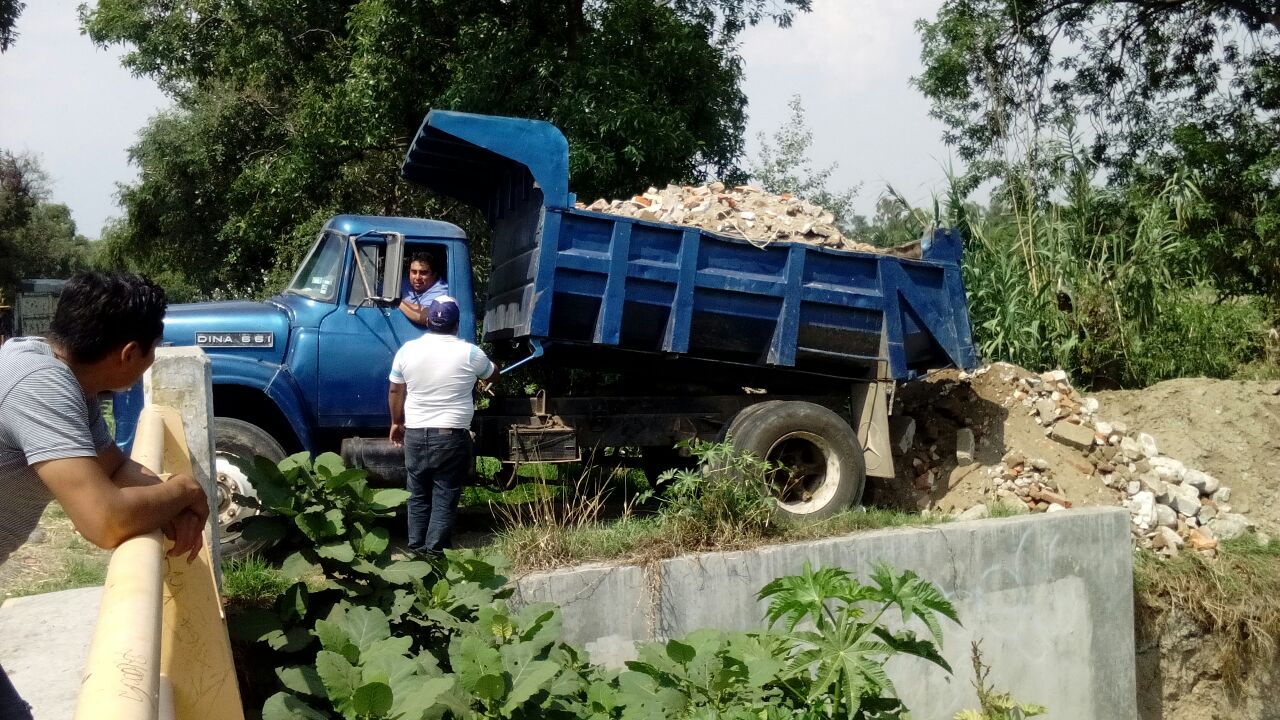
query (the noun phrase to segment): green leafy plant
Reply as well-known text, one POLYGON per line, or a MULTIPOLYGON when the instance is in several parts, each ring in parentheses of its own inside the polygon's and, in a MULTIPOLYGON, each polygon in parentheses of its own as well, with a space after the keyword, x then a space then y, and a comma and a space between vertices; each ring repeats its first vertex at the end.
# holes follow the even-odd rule
MULTIPOLYGON (((342 717, 351 720, 454 717, 511 720, 584 717, 605 720, 840 718, 902 718, 906 711, 884 672, 885 661, 897 654, 917 655, 948 669, 936 649, 942 638, 939 617, 956 617, 937 589, 908 572, 896 576, 888 567, 878 566, 865 587, 840 569, 812 570, 768 584, 759 595, 770 600, 767 619, 787 632, 737 633, 701 630, 685 638, 644 646, 623 671, 607 671, 589 664, 578 650, 561 642, 562 614, 551 604, 510 605, 505 562, 473 551, 448 551, 442 562, 393 560, 377 521, 404 500, 400 494, 383 495, 368 488, 362 473, 346 470, 336 458, 294 456, 277 465, 257 462, 261 507, 276 514, 246 520, 246 531, 280 533, 280 541, 297 548, 283 564, 282 575, 297 578, 268 608, 250 608, 236 615, 232 635, 260 650, 249 653, 272 669, 277 686, 264 693, 263 720, 342 717), (930 635, 919 640, 911 630, 890 630, 880 622, 895 607, 903 626, 919 619, 930 635)), ((720 448, 703 448, 702 460, 722 463, 721 470, 760 468, 720 448)))
POLYGON ((680 443, 699 461, 694 469, 667 470, 659 478, 659 486, 665 485, 659 517, 676 543, 687 549, 733 546, 739 539, 766 537, 776 533, 778 527, 775 517, 776 501, 768 494, 765 479, 775 467, 770 463, 738 450, 729 442, 712 443, 694 440, 680 443))
POLYGON ((1047 708, 1039 705, 1020 703, 1013 699, 1010 693, 1002 693, 995 690, 988 682, 990 667, 983 663, 980 645, 976 641, 971 644, 971 660, 975 675, 974 686, 979 697, 980 710, 964 710, 954 715, 954 720, 1022 720, 1047 713, 1047 708))
POLYGON ((827 718, 906 718, 906 710, 884 668, 888 659, 900 653, 920 657, 950 672, 951 668, 938 651, 942 643, 941 617, 960 623, 952 606, 937 588, 909 570, 897 575, 886 564, 875 565, 869 586, 860 583, 839 567, 814 570, 806 563, 802 574, 775 579, 759 592, 759 598, 770 600, 766 618, 772 626, 781 623, 786 629, 787 663, 780 674, 779 687, 796 707, 820 707, 827 718), (885 614, 896 607, 903 629, 892 630, 882 624, 885 614), (927 628, 930 637, 922 639, 904 626, 916 618, 927 628), (805 622, 812 624, 814 630, 797 630, 805 622))

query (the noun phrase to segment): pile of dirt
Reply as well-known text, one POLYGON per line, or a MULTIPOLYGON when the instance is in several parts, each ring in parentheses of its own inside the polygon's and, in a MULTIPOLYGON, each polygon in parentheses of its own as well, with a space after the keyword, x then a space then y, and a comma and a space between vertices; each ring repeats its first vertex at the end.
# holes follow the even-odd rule
POLYGON ((1055 511, 1069 507, 1108 505, 1130 507, 1136 542, 1173 554, 1185 545, 1211 553, 1219 535, 1226 537, 1246 531, 1280 533, 1280 513, 1268 490, 1280 483, 1280 397, 1275 383, 1245 383, 1198 379, 1171 381, 1142 390, 1080 396, 1060 371, 1038 374, 1000 362, 971 373, 943 371, 899 387, 894 403, 895 426, 909 435, 895 438, 897 478, 892 482, 871 482, 866 499, 869 503, 909 510, 983 517, 999 504, 1016 512, 1055 511))

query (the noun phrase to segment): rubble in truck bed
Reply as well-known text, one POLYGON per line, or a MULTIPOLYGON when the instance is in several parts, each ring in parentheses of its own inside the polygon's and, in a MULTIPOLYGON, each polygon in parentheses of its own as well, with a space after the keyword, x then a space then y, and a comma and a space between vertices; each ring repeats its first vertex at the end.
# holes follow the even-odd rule
POLYGON ((1110 420, 1098 399, 1077 393, 1062 370, 1036 374, 1002 362, 968 373, 946 370, 898 388, 892 425, 897 480, 870 482, 867 502, 971 519, 984 517, 1000 507, 1005 513, 1055 512, 1082 505, 1114 505, 1128 508, 1135 543, 1171 555, 1187 549, 1213 553, 1219 541, 1259 530, 1250 518, 1232 507, 1231 478, 1218 478, 1161 452, 1158 438, 1115 418, 1110 420))
POLYGON ((848 238, 836 226, 833 214, 814 204, 787 193, 772 194, 753 186, 726 187, 722 182, 697 187, 669 185, 664 189, 651 187, 644 193, 625 200, 597 200, 589 204, 577 203, 579 209, 651 221, 696 227, 730 237, 744 239, 761 247, 776 242, 799 242, 841 250, 882 253, 912 258, 921 258, 921 244, 915 242, 892 248, 880 248, 848 238))

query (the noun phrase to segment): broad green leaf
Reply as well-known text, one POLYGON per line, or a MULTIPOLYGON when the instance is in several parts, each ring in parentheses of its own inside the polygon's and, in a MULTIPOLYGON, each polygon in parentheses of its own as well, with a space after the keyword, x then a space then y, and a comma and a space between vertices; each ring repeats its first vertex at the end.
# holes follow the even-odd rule
POLYGON ((413 607, 416 599, 415 595, 409 591, 401 588, 396 588, 393 594, 394 599, 391 607, 389 613, 391 619, 397 621, 407 612, 413 607))
POLYGON ((325 486, 331 490, 350 488, 352 483, 366 477, 367 473, 364 469, 347 469, 332 475, 325 480, 325 486))
POLYGON ((287 475, 289 470, 298 470, 307 471, 311 466, 311 458, 309 452, 304 451, 289 456, 278 463, 278 467, 281 472, 287 475))
POLYGON ((287 588, 280 597, 277 604, 284 618, 290 621, 296 621, 305 618, 307 613, 309 593, 305 583, 297 582, 287 588))
POLYGON ((387 683, 391 688, 394 694, 398 694, 407 691, 408 687, 404 683, 410 681, 416 683, 424 677, 418 674, 420 667, 415 660, 405 656, 388 653, 378 653, 361 657, 360 665, 362 681, 366 683, 377 681, 387 683))
POLYGON ((318 637, 324 649, 342 654, 353 662, 357 656, 353 654, 356 648, 349 632, 341 625, 333 620, 323 619, 316 621, 315 633, 318 637))
POLYGON ((388 654, 398 656, 407 656, 413 643, 413 639, 407 636, 396 636, 374 641, 366 647, 361 649, 361 662, 366 663, 373 657, 388 654))
POLYGON ((392 710, 392 714, 398 716, 406 718, 420 718, 446 693, 454 687, 456 681, 454 676, 449 676, 426 679, 422 679, 415 676, 412 680, 412 685, 405 690, 396 685, 392 710))
POLYGON ((330 619, 339 624, 347 633, 362 653, 374 646, 377 642, 390 638, 390 629, 388 619, 382 611, 376 608, 355 606, 342 613, 331 615, 330 619))
POLYGON ((354 561, 355 557, 355 553, 349 541, 339 541, 323 545, 320 545, 315 548, 316 553, 322 557, 344 563, 350 563, 354 561))
POLYGON ((316 670, 326 689, 329 698, 335 705, 344 703, 350 700, 360 681, 360 672, 342 656, 336 653, 321 649, 316 658, 316 670))
POLYGON ((234 622, 228 624, 229 633, 232 638, 239 641, 256 642, 262 640, 270 633, 282 633, 283 627, 281 619, 278 613, 264 608, 249 608, 238 614, 234 622))
POLYGON ((660 686, 658 681, 646 674, 626 670, 618 676, 618 702, 625 707, 622 718, 678 718, 684 711, 688 702, 688 697, 674 688, 660 686))
POLYGON ((385 527, 375 527, 366 531, 361 537, 359 541, 361 554, 367 556, 376 556, 381 554, 388 548, 390 541, 390 531, 385 527))
POLYGON ((297 516, 294 521, 307 537, 315 542, 319 542, 341 536, 345 531, 342 511, 337 509, 331 509, 324 511, 307 511, 297 516))
POLYGON ((592 682, 587 685, 587 701, 592 711, 609 716, 613 716, 613 711, 618 705, 618 694, 608 682, 592 682))
POLYGON ((355 692, 352 698, 351 707, 357 713, 363 716, 377 716, 384 715, 391 710, 393 703, 393 695, 390 687, 383 682, 372 682, 361 686, 355 692))
POLYGON ((297 581, 307 578, 322 575, 323 571, 319 565, 309 560, 304 551, 299 551, 291 554, 284 560, 281 566, 281 574, 290 580, 297 581))
POLYGON ((315 668, 303 666, 288 666, 290 667, 277 668, 275 672, 282 685, 288 689, 301 694, 321 697, 325 697, 325 688, 315 668))
POLYGON ((256 456, 251 466, 240 466, 241 470, 246 474, 258 497, 259 504, 271 511, 292 507, 294 500, 294 492, 274 463, 262 456, 256 456))
POLYGON ((326 473, 325 477, 331 477, 340 474, 347 468, 338 454, 331 452, 326 452, 316 457, 314 463, 314 467, 317 473, 326 473))
POLYGON ((328 716, 312 708, 295 696, 284 692, 279 692, 269 698, 264 705, 262 715, 263 720, 329 720, 328 716))
POLYGON ((239 521, 239 525, 242 538, 247 542, 275 544, 288 535, 288 521, 286 517, 275 515, 254 515, 239 521))
POLYGON ((462 686, 472 692, 477 692, 477 684, 485 675, 500 675, 503 671, 503 664, 499 651, 480 638, 473 636, 455 636, 449 643, 448 652, 450 663, 462 686))
POLYGON ((299 625, 290 628, 286 631, 268 635, 265 640, 272 649, 283 652, 296 652, 306 647, 311 641, 312 636, 305 626, 299 625))
POLYGON ((695 648, 675 640, 669 640, 666 645, 666 654, 674 661, 682 665, 686 665, 696 657, 695 648))
POLYGON ((472 691, 475 695, 485 701, 487 705, 492 705, 502 698, 506 690, 506 681, 503 675, 497 674, 486 674, 479 677, 475 682, 472 691))
POLYGON ((380 489, 374 493, 368 504, 378 509, 392 509, 401 506, 406 502, 410 495, 407 490, 397 489, 380 489))
POLYGON ((559 667, 554 663, 547 661, 534 661, 523 664, 511 671, 511 688, 502 708, 503 712, 510 714, 536 693, 546 687, 558 673, 559 667))
POLYGON ((424 561, 395 561, 381 569, 381 576, 385 581, 394 585, 406 585, 416 580, 421 580, 429 575, 432 571, 431 563, 424 561))

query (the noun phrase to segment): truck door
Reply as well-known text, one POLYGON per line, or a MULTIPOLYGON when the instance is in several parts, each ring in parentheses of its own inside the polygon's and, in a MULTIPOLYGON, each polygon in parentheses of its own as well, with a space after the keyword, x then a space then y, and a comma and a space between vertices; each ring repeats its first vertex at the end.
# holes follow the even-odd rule
POLYGON ((322 321, 319 336, 319 385, 317 396, 319 423, 325 427, 375 428, 389 426, 389 413, 387 405, 388 376, 393 355, 406 342, 421 335, 424 330, 413 325, 398 308, 380 308, 364 301, 368 292, 376 296, 399 297, 401 288, 382 288, 385 244, 378 238, 359 242, 348 269, 344 303, 322 321))

